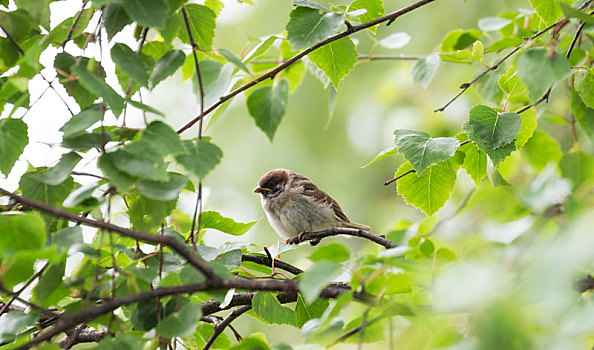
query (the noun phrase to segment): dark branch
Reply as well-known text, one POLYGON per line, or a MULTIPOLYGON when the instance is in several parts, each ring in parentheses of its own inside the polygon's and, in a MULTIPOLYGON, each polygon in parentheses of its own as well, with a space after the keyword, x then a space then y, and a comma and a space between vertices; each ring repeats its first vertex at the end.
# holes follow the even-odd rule
MULTIPOLYGON (((265 266, 272 267, 272 261, 268 257, 253 255, 246 254, 242 254, 242 261, 248 261, 256 263, 265 266)), ((283 270, 287 271, 293 274, 293 275, 297 275, 303 273, 303 270, 291 265, 276 259, 274 259, 274 264, 275 268, 279 268, 283 270)))
POLYGON ((436 0, 421 0, 417 2, 392 13, 369 22, 364 23, 360 25, 354 26, 349 30, 344 31, 329 38, 299 53, 267 73, 264 74, 228 94, 223 96, 215 103, 205 110, 199 115, 180 128, 176 133, 181 133, 192 126, 225 102, 235 96, 267 79, 275 77, 279 73, 305 56, 315 50, 323 46, 354 33, 387 21, 392 22, 397 18, 422 6, 436 0))
POLYGON ((250 310, 253 307, 250 305, 243 305, 236 309, 224 319, 220 322, 215 325, 213 333, 203 348, 203 350, 208 350, 212 345, 216 339, 224 330, 228 325, 229 327, 232 321, 233 321, 244 313, 250 310))
POLYGON ((410 170, 390 180, 387 180, 384 184, 384 186, 386 186, 392 183, 409 174, 412 173, 417 172, 413 169, 410 170))
POLYGON ((71 28, 70 28, 66 38, 65 39, 60 45, 60 46, 65 47, 65 46, 71 38, 74 30, 75 30, 78 23, 81 17, 85 7, 87 3, 87 1, 83 1, 83 4, 74 21, 71 28))
POLYGON ((6 30, 2 25, 0 25, 0 29, 2 29, 5 34, 7 38, 10 42, 21 55, 24 55, 25 53, 24 51, 12 37, 6 30))
MULTIPOLYGON (((418 60, 425 58, 425 56, 409 55, 404 55, 359 55, 357 58, 358 61, 364 61, 387 60, 409 60, 413 61, 418 60)), ((269 60, 262 59, 264 60, 254 60, 249 63, 256 64, 281 64, 287 61, 284 60, 268 59, 269 60)))
POLYGON ((367 239, 386 248, 393 248, 398 246, 394 243, 388 240, 384 236, 380 236, 361 229, 339 227, 335 227, 327 230, 316 232, 306 232, 288 241, 288 244, 298 244, 304 241, 316 240, 320 240, 326 237, 340 235, 347 235, 359 237, 367 239))
POLYGON ((20 297, 20 295, 29 285, 43 274, 49 265, 49 262, 46 262, 42 268, 30 278, 26 282, 17 292, 13 293, 12 294, 11 299, 0 308, 0 316, 6 311, 8 310, 11 305, 16 299, 20 297))
MULTIPOLYGON (((82 343, 99 342, 106 336, 112 334, 107 328, 102 330, 83 330, 79 332, 77 336, 73 339, 72 346, 78 343, 82 343)), ((67 337, 58 342, 58 346, 65 347, 67 344, 68 337, 67 337)), ((70 331, 66 331, 67 335, 71 336, 70 331)))
POLYGON ((146 243, 161 244, 170 247, 194 266, 206 276, 212 279, 220 279, 212 269, 202 260, 196 256, 181 242, 172 236, 159 236, 127 229, 107 222, 95 220, 80 216, 73 213, 50 206, 46 204, 17 195, 0 187, 0 193, 10 197, 15 201, 52 215, 52 216, 66 219, 70 221, 119 233, 124 236, 132 238, 146 243))

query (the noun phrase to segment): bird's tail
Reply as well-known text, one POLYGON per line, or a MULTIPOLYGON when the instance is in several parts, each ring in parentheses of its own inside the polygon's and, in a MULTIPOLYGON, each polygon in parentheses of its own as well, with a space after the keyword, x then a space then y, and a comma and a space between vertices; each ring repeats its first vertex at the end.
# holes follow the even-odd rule
POLYGON ((343 223, 344 228, 345 227, 359 229, 366 231, 370 231, 370 227, 366 225, 360 224, 358 223, 347 222, 343 223))

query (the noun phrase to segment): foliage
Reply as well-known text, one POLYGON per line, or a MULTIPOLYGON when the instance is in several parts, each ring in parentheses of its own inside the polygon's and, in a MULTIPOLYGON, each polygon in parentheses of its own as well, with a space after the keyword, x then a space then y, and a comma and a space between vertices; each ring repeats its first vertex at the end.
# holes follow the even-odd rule
MULTIPOLYGON (((0 0, 0 171, 4 177, 0 187, 0 348, 60 348, 90 341, 90 349, 161 348, 278 349, 357 343, 379 348, 448 348, 505 349, 593 347, 591 238, 594 176, 594 77, 591 70, 594 59, 593 0, 532 0, 516 9, 484 14, 471 28, 449 28, 435 50, 396 26, 404 15, 419 23, 429 22, 423 15, 445 0, 421 0, 400 10, 382 0, 327 1, 295 0, 284 11, 285 24, 237 48, 232 37, 219 38, 230 1, 143 0, 40 1, 0 0), (329 117, 343 102, 365 91, 364 78, 373 82, 386 109, 365 108, 364 117, 389 117, 395 94, 421 114, 424 105, 442 102, 441 86, 460 87, 460 92, 435 111, 456 119, 457 126, 447 126, 440 114, 415 115, 417 130, 403 122, 394 130, 380 129, 394 141, 363 167, 369 178, 383 168, 393 172, 397 195, 383 201, 360 200, 389 224, 373 226, 375 234, 353 229, 319 232, 319 238, 345 233, 359 237, 346 241, 331 237, 315 248, 277 244, 267 249, 252 240, 257 221, 223 216, 224 205, 207 202, 211 192, 227 193, 227 202, 244 203, 217 178, 223 172, 240 183, 250 170, 228 162, 228 144, 236 145, 246 162, 266 164, 274 151, 288 163, 301 144, 312 148, 307 160, 320 159, 338 138, 328 125, 321 138, 311 123, 321 112, 309 113, 321 93, 307 81, 317 79, 329 97, 329 117), (40 139, 31 130, 45 122, 35 106, 51 88, 63 106, 60 141, 40 139), (178 77, 191 80, 195 101, 191 117, 154 99, 178 77), (388 69, 368 74, 378 60, 412 61, 406 74, 411 84, 395 92, 382 83, 388 69), (291 147, 255 152, 247 129, 259 128, 274 148, 286 138, 291 147), (258 323, 259 332, 240 335, 233 326, 237 318, 258 323), (424 56, 376 54, 400 49, 414 42, 424 56), (43 143, 50 161, 43 165, 28 159, 43 143), (78 11, 56 24, 60 5, 79 6, 78 11), (298 101, 302 93, 308 99, 298 106, 305 119, 291 118, 291 101, 298 101), (385 209, 387 202, 398 202, 407 220, 385 209), (308 266, 304 271, 279 259, 281 254, 308 266), (239 108, 251 124, 232 125, 239 108), (142 116, 141 127, 129 126, 134 110, 142 116), (222 116, 231 121, 225 131, 215 129, 222 116), (279 335, 271 325, 281 325, 290 336, 279 335), (295 127, 291 137, 281 127, 289 123, 295 127), (46 88, 40 95, 35 89, 41 83, 46 88)), ((377 192, 367 181, 343 175, 346 197, 377 192)), ((353 154, 341 149, 331 167, 340 166, 339 174, 354 174, 353 154)), ((274 5, 246 0, 232 5, 266 14, 274 5)), ((362 144, 367 125, 353 128, 362 144)), ((344 117, 331 122, 342 126, 344 117)))

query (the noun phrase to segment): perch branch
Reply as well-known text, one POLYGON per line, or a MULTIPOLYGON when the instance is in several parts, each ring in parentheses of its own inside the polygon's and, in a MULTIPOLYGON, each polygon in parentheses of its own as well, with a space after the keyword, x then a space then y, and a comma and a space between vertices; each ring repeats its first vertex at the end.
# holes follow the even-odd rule
POLYGON ((335 227, 330 229, 316 232, 306 232, 288 241, 288 244, 298 244, 304 241, 319 240, 326 237, 338 235, 347 235, 359 237, 367 239, 386 248, 393 248, 397 246, 396 244, 386 239, 386 238, 361 229, 339 227, 335 227))

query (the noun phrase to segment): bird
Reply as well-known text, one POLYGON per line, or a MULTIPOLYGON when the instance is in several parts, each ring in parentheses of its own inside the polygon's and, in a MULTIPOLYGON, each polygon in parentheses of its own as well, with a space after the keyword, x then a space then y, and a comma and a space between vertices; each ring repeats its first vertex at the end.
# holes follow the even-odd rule
MULTIPOLYGON (((359 229, 369 231, 370 227, 366 225, 351 222, 347 217, 338 203, 326 193, 320 189, 308 178, 291 170, 279 168, 271 170, 262 176, 254 192, 261 194, 261 203, 269 222, 278 235, 287 242, 296 237, 301 238, 302 233, 322 231, 336 227, 343 227, 359 229)), ((320 241, 311 241, 313 246, 320 241)))

